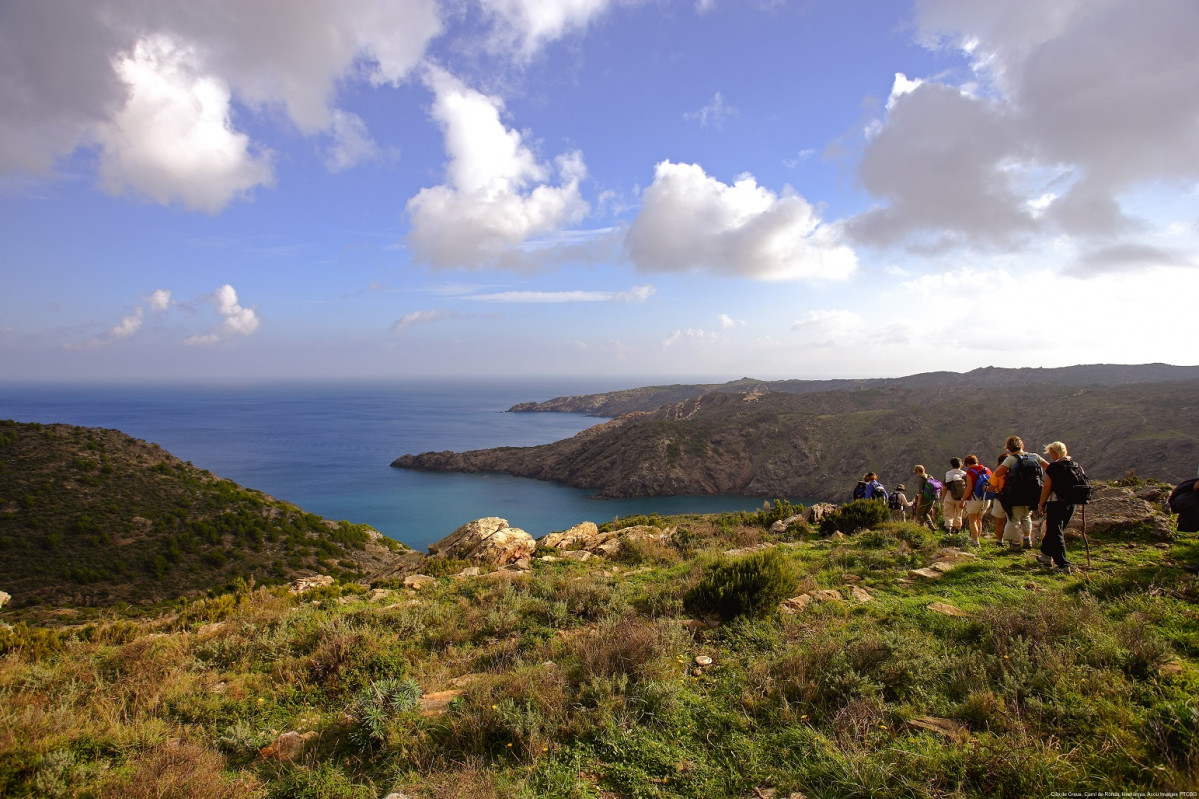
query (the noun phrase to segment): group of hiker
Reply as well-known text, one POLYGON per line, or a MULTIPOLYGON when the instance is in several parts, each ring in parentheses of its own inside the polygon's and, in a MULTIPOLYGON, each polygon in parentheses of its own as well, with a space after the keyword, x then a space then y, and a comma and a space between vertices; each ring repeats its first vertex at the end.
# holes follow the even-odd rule
POLYGON ((1032 548, 1032 515, 1035 511, 1044 517, 1038 562, 1067 574, 1074 568, 1066 556, 1065 531, 1078 505, 1086 504, 1090 495, 1090 485, 1082 467, 1070 457, 1064 443, 1056 441, 1044 447, 1048 460, 1034 453, 1025 452, 1022 438, 1013 435, 1008 437, 993 469, 983 464, 975 454, 951 458, 944 482, 928 473, 923 465, 915 465, 912 471, 915 489, 909 500, 905 484, 898 484, 894 492, 888 492, 874 472, 868 472, 854 489, 853 498, 887 501, 895 519, 912 520, 935 530, 934 511, 940 504, 944 527, 951 533, 964 533, 967 529, 975 546, 981 546, 984 519, 989 514, 995 519, 996 542, 1013 553, 1032 548))

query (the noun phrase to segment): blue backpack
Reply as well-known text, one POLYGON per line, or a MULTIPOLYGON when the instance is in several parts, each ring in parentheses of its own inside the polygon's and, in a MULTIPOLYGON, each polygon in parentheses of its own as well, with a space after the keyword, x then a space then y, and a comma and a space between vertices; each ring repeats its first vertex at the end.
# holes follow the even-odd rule
POLYGON ((976 465, 968 468, 968 471, 975 474, 976 481, 971 495, 973 499, 981 500, 991 498, 995 495, 988 490, 992 471, 987 467, 982 465, 976 465))

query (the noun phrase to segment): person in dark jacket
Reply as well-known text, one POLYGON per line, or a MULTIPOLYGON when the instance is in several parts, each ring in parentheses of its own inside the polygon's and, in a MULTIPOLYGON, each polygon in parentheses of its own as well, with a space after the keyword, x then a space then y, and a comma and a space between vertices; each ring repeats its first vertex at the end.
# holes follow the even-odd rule
POLYGON ((1073 515, 1076 506, 1065 500, 1060 492, 1053 491, 1055 482, 1059 487, 1070 485, 1068 466, 1071 460, 1064 443, 1056 440, 1044 449, 1050 460, 1045 472, 1045 478, 1039 502, 1039 511, 1046 516, 1038 561, 1047 566, 1054 566, 1063 573, 1071 573, 1072 567, 1066 557, 1064 532, 1073 515))
MULTIPOLYGON (((1193 478, 1178 485, 1169 496, 1168 504, 1172 512, 1178 514, 1177 528, 1179 532, 1199 532, 1199 478, 1193 478)), ((1192 563, 1183 566, 1184 570, 1193 573, 1199 573, 1199 564, 1192 563)))
POLYGON ((1178 485, 1171 494, 1168 501, 1171 511, 1178 514, 1178 520, 1177 524, 1179 532, 1199 532, 1199 478, 1193 478, 1178 485))

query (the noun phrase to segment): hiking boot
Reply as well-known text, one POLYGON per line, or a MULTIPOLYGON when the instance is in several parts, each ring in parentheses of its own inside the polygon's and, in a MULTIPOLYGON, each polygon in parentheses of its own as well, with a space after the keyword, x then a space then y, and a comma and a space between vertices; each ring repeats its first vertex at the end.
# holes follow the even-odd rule
POLYGON ((1008 553, 1011 554, 1018 553, 1022 551, 1022 545, 1012 542, 1008 546, 1008 553))
POLYGON ((1027 550, 1032 549, 1032 543, 1030 539, 1024 538, 1022 544, 1022 549, 1027 550))
POLYGON ((1067 564, 1062 566, 1057 567, 1056 573, 1064 575, 1069 575, 1073 573, 1075 569, 1072 565, 1067 564))
POLYGON ((1051 558, 1043 554, 1039 553, 1035 555, 1036 560, 1042 565, 1047 567, 1051 567, 1055 565, 1051 558))

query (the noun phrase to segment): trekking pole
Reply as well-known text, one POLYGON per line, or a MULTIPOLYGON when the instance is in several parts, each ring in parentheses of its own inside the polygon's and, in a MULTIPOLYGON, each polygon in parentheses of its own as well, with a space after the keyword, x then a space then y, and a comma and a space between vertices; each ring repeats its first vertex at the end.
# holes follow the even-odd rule
POLYGON ((1089 544, 1089 540, 1086 533, 1085 512, 1086 505, 1084 503, 1081 507, 1082 529, 1082 536, 1083 536, 1087 560, 1087 577, 1089 580, 1089 574, 1091 570, 1091 560, 1089 544))

